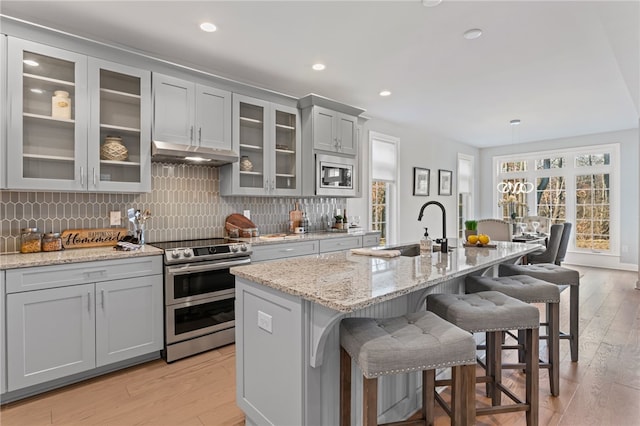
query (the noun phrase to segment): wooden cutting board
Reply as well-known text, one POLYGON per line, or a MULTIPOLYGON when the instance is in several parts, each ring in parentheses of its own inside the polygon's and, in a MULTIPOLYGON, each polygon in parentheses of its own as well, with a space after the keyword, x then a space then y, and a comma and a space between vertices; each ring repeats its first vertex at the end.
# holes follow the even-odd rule
POLYGON ((303 216, 303 212, 299 209, 299 203, 297 202, 296 201, 294 210, 290 211, 290 222, 293 222, 293 228, 299 227, 303 216))
POLYGON ((241 214, 234 213, 228 216, 225 221, 225 228, 228 232, 232 229, 238 229, 240 232, 240 236, 243 237, 246 235, 242 235, 242 230, 253 228, 258 228, 252 221, 241 214))
POLYGON ((120 239, 127 235, 127 228, 105 228, 103 229, 78 229, 66 230, 62 232, 61 237, 64 249, 79 248, 97 247, 102 246, 115 246, 120 239))

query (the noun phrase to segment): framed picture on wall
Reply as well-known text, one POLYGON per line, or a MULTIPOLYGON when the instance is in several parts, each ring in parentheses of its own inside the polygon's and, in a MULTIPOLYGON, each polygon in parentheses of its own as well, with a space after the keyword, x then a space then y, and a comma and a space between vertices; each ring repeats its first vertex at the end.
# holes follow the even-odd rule
POLYGON ((430 171, 431 170, 417 167, 414 167, 413 186, 413 196, 429 196, 430 176, 430 171))
POLYGON ((441 195, 452 195, 452 171, 439 169, 438 183, 439 181, 438 194, 441 195))

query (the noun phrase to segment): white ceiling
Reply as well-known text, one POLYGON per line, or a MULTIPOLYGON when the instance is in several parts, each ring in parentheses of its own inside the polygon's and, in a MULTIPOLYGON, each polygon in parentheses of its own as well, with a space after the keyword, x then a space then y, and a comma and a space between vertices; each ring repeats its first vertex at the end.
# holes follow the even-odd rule
POLYGON ((206 70, 214 74, 298 97, 312 92, 366 109, 368 117, 376 117, 479 147, 483 147, 619 130, 638 127, 640 79, 640 1, 465 1, 445 0, 437 7, 424 7, 420 1, 168 1, 1 1, 0 13, 87 37, 129 47, 160 58, 206 70), (470 28, 481 28, 485 34, 477 40, 465 40, 461 35, 470 28), (206 20, 218 25, 217 33, 203 33, 197 26, 206 20), (515 137, 508 121, 519 118, 522 123, 515 137), (314 62, 325 62, 327 69, 318 73, 310 68, 314 62), (392 90, 392 96, 383 99, 377 93, 384 89, 392 90))

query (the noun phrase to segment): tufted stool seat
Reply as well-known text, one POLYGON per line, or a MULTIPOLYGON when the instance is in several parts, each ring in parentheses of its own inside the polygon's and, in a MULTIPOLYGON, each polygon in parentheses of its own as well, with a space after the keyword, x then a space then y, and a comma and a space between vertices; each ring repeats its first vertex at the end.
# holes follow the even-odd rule
POLYGON ((539 311, 533 306, 496 291, 486 291, 472 294, 433 294, 427 296, 427 309, 444 319, 470 332, 486 332, 486 377, 478 377, 477 382, 487 382, 493 407, 476 409, 476 416, 497 414, 518 411, 526 411, 526 425, 538 425, 538 383, 539 377, 538 346, 539 311), (525 392, 525 401, 521 400, 501 383, 501 339, 503 331, 525 329, 525 371, 526 375, 525 392), (501 405, 502 392, 510 398, 515 404, 501 405))
MULTIPOLYGON (((351 358, 360 367, 363 377, 363 425, 377 425, 377 377, 420 371, 423 379, 422 424, 433 424, 435 401, 435 369, 451 367, 453 380, 452 393, 452 424, 471 425, 475 423, 475 341, 470 334, 430 312, 423 311, 392 318, 381 319, 367 318, 347 318, 342 320, 340 327, 341 357, 340 368, 340 425, 347 425, 351 423, 351 358)), ((409 424, 419 424, 413 419, 409 424)), ((398 425, 406 423, 392 423, 398 425)))
MULTIPOLYGON (((466 293, 475 293, 487 291, 497 291, 527 303, 546 303, 545 311, 547 320, 545 324, 548 329, 547 336, 540 336, 540 339, 547 339, 547 358, 548 362, 539 364, 540 367, 549 369, 550 390, 552 395, 557 396, 559 392, 559 313, 560 291, 559 286, 525 275, 513 275, 515 276, 498 277, 468 276, 465 281, 466 293)), ((518 364, 504 365, 501 368, 523 368, 518 364)), ((521 331, 518 336, 519 343, 523 344, 524 336, 521 331)), ((524 356, 521 350, 520 361, 522 362, 524 356)))
POLYGON ((560 291, 568 287, 570 291, 569 334, 560 332, 560 339, 568 339, 570 342, 571 358, 572 362, 578 362, 579 334, 579 293, 580 277, 577 271, 550 263, 543 263, 539 264, 527 265, 500 264, 498 274, 500 276, 526 275, 551 283, 561 286, 560 291))

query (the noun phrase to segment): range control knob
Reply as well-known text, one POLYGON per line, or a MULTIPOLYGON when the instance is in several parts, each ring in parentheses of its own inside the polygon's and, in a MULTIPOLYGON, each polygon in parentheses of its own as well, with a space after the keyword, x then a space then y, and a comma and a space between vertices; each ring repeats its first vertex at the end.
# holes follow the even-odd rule
POLYGON ((232 245, 230 248, 233 253, 237 253, 239 249, 238 245, 232 245))
POLYGON ((247 248, 246 244, 242 244, 240 248, 240 249, 242 252, 246 252, 248 248, 247 248))
POLYGON ((178 259, 180 257, 180 253, 177 249, 173 249, 171 253, 171 258, 176 259, 178 259))
POLYGON ((192 250, 190 249, 185 249, 183 253, 183 256, 186 258, 188 258, 192 256, 193 254, 192 250))

